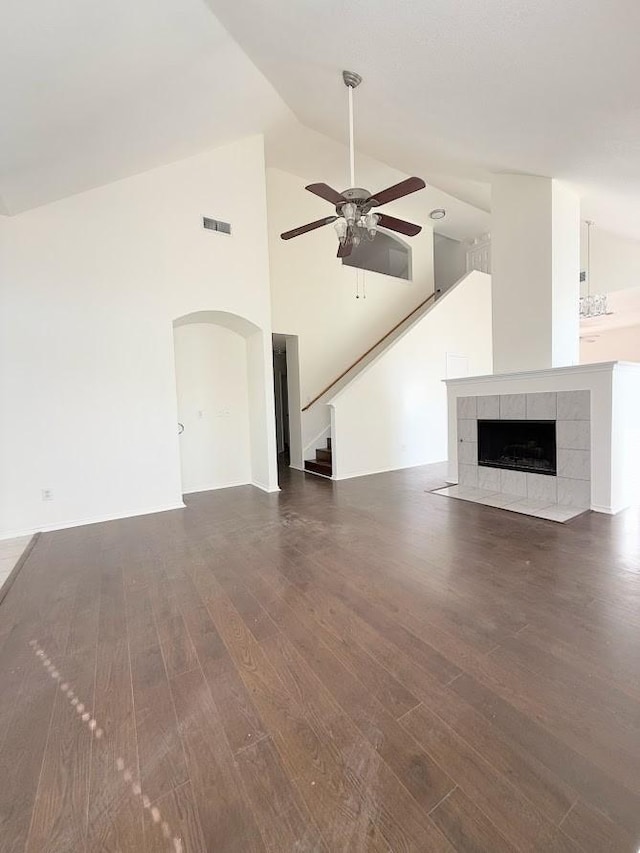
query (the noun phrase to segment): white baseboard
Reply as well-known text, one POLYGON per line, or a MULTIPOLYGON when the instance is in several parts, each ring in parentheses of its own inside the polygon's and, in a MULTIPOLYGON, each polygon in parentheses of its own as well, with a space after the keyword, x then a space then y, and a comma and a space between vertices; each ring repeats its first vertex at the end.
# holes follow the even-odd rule
POLYGON ((252 485, 251 480, 241 480, 220 484, 214 484, 184 491, 183 495, 197 494, 205 492, 220 490, 220 489, 233 488, 245 485, 252 485))
POLYGON ((396 471, 405 470, 412 468, 422 467, 426 465, 431 465, 440 464, 447 460, 435 460, 437 461, 412 463, 406 465, 389 467, 373 470, 369 470, 358 473, 354 473, 344 476, 336 476, 332 479, 341 480, 351 479, 396 471))
POLYGON ((280 492, 280 487, 271 488, 256 481, 238 481, 220 485, 214 485, 185 492, 184 495, 200 494, 205 492, 222 490, 230 488, 236 488, 242 486, 252 486, 268 493, 280 492))
POLYGON ((592 511, 610 515, 614 515, 628 507, 624 507, 619 509, 614 509, 610 506, 606 506, 593 504, 592 503, 591 508, 592 511))
POLYGON ((267 493, 275 493, 281 491, 279 486, 275 487, 269 487, 256 481, 252 481, 250 484, 259 489, 267 493))
POLYGON ((153 514, 185 508, 185 504, 181 501, 178 503, 122 513, 110 515, 105 515, 73 520, 65 522, 59 522, 32 528, 0 533, 0 540, 16 538, 23 536, 32 535, 38 532, 50 532, 67 529, 80 526, 95 524, 153 514))

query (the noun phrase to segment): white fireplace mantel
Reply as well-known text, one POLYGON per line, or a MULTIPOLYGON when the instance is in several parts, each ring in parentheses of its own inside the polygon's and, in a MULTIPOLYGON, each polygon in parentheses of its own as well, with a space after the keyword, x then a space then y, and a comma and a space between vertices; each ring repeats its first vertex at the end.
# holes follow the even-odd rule
POLYGON ((448 394, 448 481, 458 483, 457 399, 463 397, 586 390, 590 392, 591 444, 591 510, 613 514, 629 506, 640 499, 640 364, 624 362, 603 363, 445 380, 448 394))

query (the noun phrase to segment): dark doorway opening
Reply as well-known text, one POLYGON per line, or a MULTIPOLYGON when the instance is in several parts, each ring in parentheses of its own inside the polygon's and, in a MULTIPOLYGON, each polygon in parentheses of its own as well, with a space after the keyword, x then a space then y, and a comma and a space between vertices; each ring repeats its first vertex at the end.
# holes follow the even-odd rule
POLYGON ((274 393, 276 428, 276 441, 278 456, 279 465, 288 465, 290 460, 290 435, 288 382, 286 336, 273 334, 273 359, 274 393))

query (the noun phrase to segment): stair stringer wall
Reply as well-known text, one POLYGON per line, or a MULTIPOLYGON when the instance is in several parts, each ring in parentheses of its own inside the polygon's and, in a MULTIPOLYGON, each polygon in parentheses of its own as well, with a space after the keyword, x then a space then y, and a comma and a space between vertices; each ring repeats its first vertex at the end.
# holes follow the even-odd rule
POLYGON ((444 380, 447 376, 448 354, 467 357, 469 375, 492 373, 491 276, 474 270, 465 276, 424 313, 404 328, 327 402, 332 410, 333 479, 343 479, 441 461, 447 459, 447 400, 444 380))
MULTIPOLYGON (((383 353, 424 317, 430 311, 435 307, 436 301, 431 301, 399 326, 390 337, 376 347, 324 395, 317 400, 306 412, 302 412, 301 418, 303 447, 303 460, 313 456, 316 449, 324 446, 326 437, 332 437, 331 422, 331 407, 327 404, 362 373, 383 353)), ((446 294, 440 298, 446 298, 446 294)))

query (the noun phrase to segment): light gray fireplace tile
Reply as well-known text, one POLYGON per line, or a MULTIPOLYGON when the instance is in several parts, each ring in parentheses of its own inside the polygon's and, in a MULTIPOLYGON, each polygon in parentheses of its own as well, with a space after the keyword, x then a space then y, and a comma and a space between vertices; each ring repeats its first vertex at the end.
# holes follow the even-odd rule
POLYGON ((527 488, 527 496, 530 500, 537 501, 545 501, 548 503, 555 503, 557 500, 557 477, 532 473, 526 472, 527 488))
POLYGON ((457 485, 441 488, 433 493, 446 496, 474 502, 481 502, 484 498, 494 494, 492 491, 474 487, 457 485))
POLYGON ((499 419, 500 415, 499 395, 490 395, 486 396, 481 396, 477 398, 477 415, 478 419, 489 420, 495 420, 499 419))
POLYGON ((500 491, 507 494, 516 495, 527 497, 527 488, 526 473, 521 471, 515 471, 500 469, 500 491))
POLYGON ((545 510, 556 505, 555 502, 527 498, 525 499, 519 499, 514 503, 509 505, 508 510, 515 511, 526 515, 537 516, 541 510, 545 510))
POLYGON ((558 505, 540 509, 536 513, 537 517, 561 523, 564 523, 582 514, 584 509, 573 506, 556 506, 558 505))
POLYGON ((466 486, 471 486, 478 487, 478 466, 474 464, 470 464, 458 463, 458 475, 459 485, 466 486))
POLYGON ((477 501, 483 505, 499 508, 506 508, 513 504, 517 504, 521 499, 518 495, 514 494, 497 493, 497 494, 490 495, 482 498, 477 501))
POLYGON ((580 390, 578 391, 567 391, 557 392, 558 402, 557 416, 558 420, 590 420, 590 391, 586 390, 580 390))
POLYGON ((536 420, 555 420, 557 416, 557 392, 545 392, 541 393, 526 394, 526 415, 527 419, 536 420))
POLYGON ((500 419, 509 420, 524 420, 526 417, 526 394, 509 394, 507 395, 500 395, 499 399, 500 405, 500 419))
POLYGON ((580 450, 590 450, 590 421, 586 420, 558 420, 556 426, 557 448, 580 450))
POLYGON ((559 448, 557 451, 557 473, 559 477, 582 480, 590 480, 590 451, 559 448))
POLYGON ((458 446, 458 462, 465 464, 477 464, 478 456, 478 447, 477 442, 460 442, 458 446))
POLYGON ((472 419, 477 417, 477 397, 473 396, 457 397, 457 417, 459 418, 472 419))
POLYGON ((478 437, 477 432, 477 420, 473 419, 458 419, 458 440, 462 442, 477 442, 478 437))
POLYGON ((485 489, 497 492, 500 491, 500 469, 482 466, 478 466, 478 487, 481 489, 485 489))
POLYGON ((591 505, 591 484, 589 480, 580 480, 557 477, 557 482, 558 498, 557 503, 564 506, 572 506, 582 508, 589 508, 591 505))

